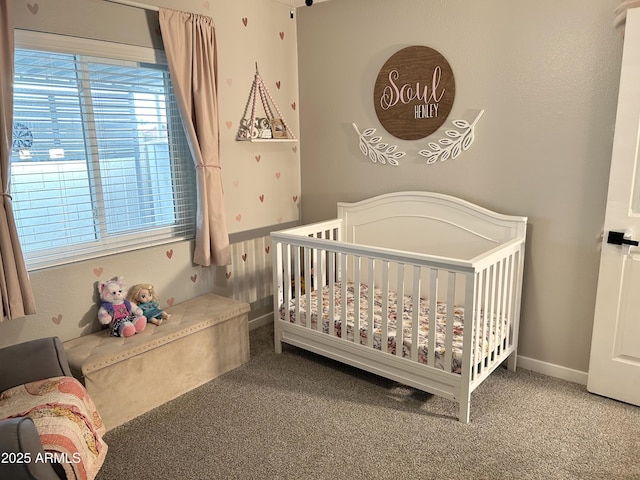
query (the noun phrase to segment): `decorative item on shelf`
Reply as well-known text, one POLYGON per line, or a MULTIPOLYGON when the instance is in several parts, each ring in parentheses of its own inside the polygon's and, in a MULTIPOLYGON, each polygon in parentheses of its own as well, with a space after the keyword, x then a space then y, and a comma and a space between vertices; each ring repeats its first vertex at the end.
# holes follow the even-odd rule
POLYGON ((269 139, 273 138, 271 127, 271 121, 266 117, 259 118, 255 118, 255 122, 253 126, 252 134, 252 138, 263 139, 269 139))
POLYGON ((390 145, 386 143, 382 143, 382 136, 373 136, 376 130, 373 128, 369 128, 360 133, 357 126, 354 122, 353 126, 359 137, 359 143, 360 149, 364 156, 368 156, 373 163, 379 163, 384 165, 399 166, 398 160, 406 155, 406 153, 397 151, 397 145, 390 145))
POLYGON ((243 116, 240 122, 240 126, 237 133, 236 140, 241 141, 295 141, 296 137, 288 126, 284 118, 259 74, 257 62, 256 63, 256 71, 243 116), (264 116, 257 116, 256 108, 258 101, 259 96, 264 112, 264 116), (249 108, 251 104, 251 109, 250 116, 248 116, 249 108))
POLYGON ((452 123, 458 130, 449 129, 444 132, 446 137, 428 143, 429 149, 420 150, 419 154, 427 158, 427 164, 433 164, 439 161, 445 161, 450 158, 455 159, 461 153, 469 148, 475 139, 475 125, 483 114, 485 110, 480 110, 475 119, 471 124, 464 120, 453 120, 452 123))
POLYGON ((273 139, 274 138, 287 138, 287 132, 282 119, 275 118, 270 120, 270 126, 273 139))

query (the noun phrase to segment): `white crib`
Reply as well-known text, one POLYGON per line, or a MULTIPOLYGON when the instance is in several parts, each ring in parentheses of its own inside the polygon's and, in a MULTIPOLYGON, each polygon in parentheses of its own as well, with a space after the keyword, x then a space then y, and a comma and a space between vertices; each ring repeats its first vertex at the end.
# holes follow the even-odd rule
POLYGON ((293 228, 272 233, 275 349, 280 354, 284 342, 319 354, 459 403, 459 420, 467 424, 470 419, 470 395, 492 371, 508 358, 508 367, 515 371, 527 218, 499 214, 454 197, 430 192, 398 192, 375 197, 355 203, 338 203, 338 219, 293 228))

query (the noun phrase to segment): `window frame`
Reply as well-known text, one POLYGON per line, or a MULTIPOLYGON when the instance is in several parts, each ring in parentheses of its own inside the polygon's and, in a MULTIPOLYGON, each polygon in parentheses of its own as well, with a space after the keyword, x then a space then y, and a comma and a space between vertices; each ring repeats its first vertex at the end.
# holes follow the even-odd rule
MULTIPOLYGON (((65 247, 38 250, 34 255, 24 254, 28 270, 32 271, 149 247, 194 239, 194 232, 184 233, 185 228, 180 224, 171 226, 162 226, 151 229, 154 233, 152 238, 147 231, 132 232, 119 235, 98 238, 94 241, 72 244, 65 247), (81 248, 82 254, 77 254, 79 245, 81 248), (73 251, 74 255, 64 255, 73 251), (50 256, 49 251, 55 254, 50 256)), ((164 51, 151 48, 42 32, 14 29, 14 48, 35 50, 82 56, 88 59, 106 60, 114 64, 130 62, 166 66, 167 60, 164 51)), ((104 209, 104 205, 97 205, 97 209, 104 209)), ((198 205, 194 205, 194 216, 198 205)), ((185 193, 178 192, 179 197, 185 193)))

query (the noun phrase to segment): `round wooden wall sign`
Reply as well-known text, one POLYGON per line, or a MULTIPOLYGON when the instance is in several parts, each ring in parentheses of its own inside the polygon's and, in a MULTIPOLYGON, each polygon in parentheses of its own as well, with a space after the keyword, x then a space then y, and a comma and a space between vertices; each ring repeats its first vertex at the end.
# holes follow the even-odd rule
POLYGON ((455 79, 449 63, 438 51, 425 46, 411 46, 400 50, 390 57, 381 69, 377 77, 374 89, 374 103, 377 116, 382 125, 392 135, 403 140, 415 140, 424 138, 434 132, 445 122, 453 106, 455 95, 455 79))

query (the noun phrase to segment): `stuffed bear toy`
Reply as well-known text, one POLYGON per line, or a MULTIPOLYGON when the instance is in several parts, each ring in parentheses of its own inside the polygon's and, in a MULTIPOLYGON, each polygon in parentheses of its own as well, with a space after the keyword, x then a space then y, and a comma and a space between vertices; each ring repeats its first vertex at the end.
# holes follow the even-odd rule
POLYGON ((99 283, 98 287, 99 291, 99 295, 102 303, 98 311, 98 319, 101 324, 106 325, 111 325, 111 335, 121 337, 129 337, 145 329, 147 321, 141 309, 130 302, 126 299, 127 289, 124 281, 122 277, 118 278, 99 283))

